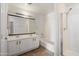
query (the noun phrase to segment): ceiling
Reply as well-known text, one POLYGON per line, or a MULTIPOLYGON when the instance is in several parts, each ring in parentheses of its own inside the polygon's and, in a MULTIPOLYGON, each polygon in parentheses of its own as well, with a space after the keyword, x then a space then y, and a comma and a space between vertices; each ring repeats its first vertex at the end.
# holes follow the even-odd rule
POLYGON ((24 3, 13 3, 9 5, 15 6, 21 8, 25 10, 28 10, 32 12, 41 13, 46 13, 50 12, 54 10, 54 4, 52 3, 34 3, 30 4, 24 3))

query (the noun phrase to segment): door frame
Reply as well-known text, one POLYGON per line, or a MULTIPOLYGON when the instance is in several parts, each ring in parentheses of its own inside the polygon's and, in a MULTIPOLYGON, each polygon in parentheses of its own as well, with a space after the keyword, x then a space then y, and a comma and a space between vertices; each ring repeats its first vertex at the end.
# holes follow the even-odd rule
POLYGON ((1 3, 1 8, 0 15, 1 13, 0 25, 1 23, 0 28, 0 32, 1 36, 0 39, 1 43, 0 41, 1 45, 0 43, 1 47, 1 52, 0 52, 2 56, 6 56, 7 54, 7 39, 8 35, 7 28, 7 16, 8 8, 8 4, 6 3, 1 3))

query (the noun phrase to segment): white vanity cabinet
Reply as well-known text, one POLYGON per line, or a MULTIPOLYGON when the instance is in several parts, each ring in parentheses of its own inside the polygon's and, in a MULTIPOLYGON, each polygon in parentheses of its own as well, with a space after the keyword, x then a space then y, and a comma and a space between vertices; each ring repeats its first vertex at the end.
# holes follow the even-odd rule
POLYGON ((18 55, 26 52, 34 49, 39 47, 39 40, 35 38, 26 38, 17 40, 8 41, 8 55, 18 55))
POLYGON ((8 52, 7 50, 8 55, 13 55, 17 53, 19 53, 19 49, 18 40, 14 40, 12 41, 8 41, 8 52))

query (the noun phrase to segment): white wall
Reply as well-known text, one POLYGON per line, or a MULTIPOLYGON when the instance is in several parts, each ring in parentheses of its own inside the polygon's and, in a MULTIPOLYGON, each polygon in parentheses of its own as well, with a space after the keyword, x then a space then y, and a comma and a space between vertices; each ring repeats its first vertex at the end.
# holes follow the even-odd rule
POLYGON ((36 23, 36 28, 37 26, 36 31, 36 33, 42 37, 45 37, 42 35, 44 35, 43 31, 44 33, 44 28, 46 17, 46 16, 42 14, 38 14, 36 15, 35 16, 36 21, 35 19, 36 23))
POLYGON ((31 12, 28 11, 21 8, 17 7, 14 5, 8 4, 8 13, 21 13, 25 15, 32 15, 33 16, 31 12))
POLYGON ((0 5, 0 56, 1 54, 1 3, 0 5))

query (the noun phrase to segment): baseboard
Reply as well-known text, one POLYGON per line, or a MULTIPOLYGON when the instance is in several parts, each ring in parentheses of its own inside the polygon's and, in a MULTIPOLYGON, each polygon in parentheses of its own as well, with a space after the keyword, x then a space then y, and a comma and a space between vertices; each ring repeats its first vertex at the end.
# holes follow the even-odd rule
POLYGON ((44 41, 40 41, 40 45, 42 46, 51 52, 54 52, 54 45, 53 45, 50 43, 44 41))
POLYGON ((65 51, 64 51, 63 55, 64 53, 64 56, 79 56, 79 53, 75 51, 69 50, 65 51))

